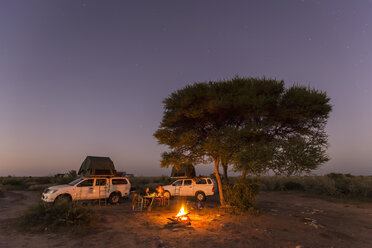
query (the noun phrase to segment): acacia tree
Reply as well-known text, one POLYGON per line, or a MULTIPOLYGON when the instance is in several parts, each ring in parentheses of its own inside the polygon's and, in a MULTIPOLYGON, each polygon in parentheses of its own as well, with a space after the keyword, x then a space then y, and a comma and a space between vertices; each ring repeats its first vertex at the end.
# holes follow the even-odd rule
POLYGON ((225 204, 218 168, 222 160, 223 165, 233 164, 237 170, 241 170, 244 177, 247 172, 261 173, 270 169, 278 171, 292 171, 296 172, 314 168, 326 160, 325 151, 327 141, 324 129, 331 107, 328 103, 329 99, 325 93, 298 86, 294 86, 285 91, 284 82, 262 78, 236 78, 226 81, 202 83, 195 83, 173 93, 163 101, 164 105, 164 114, 159 128, 154 134, 160 144, 166 144, 170 150, 162 154, 161 166, 165 167, 182 163, 196 164, 203 163, 213 163, 219 191, 221 205, 225 204), (315 156, 319 159, 313 159, 311 163, 299 164, 306 157, 315 156), (297 156, 292 156, 296 151, 307 148, 307 151, 297 156), (301 141, 304 146, 296 146, 301 141))

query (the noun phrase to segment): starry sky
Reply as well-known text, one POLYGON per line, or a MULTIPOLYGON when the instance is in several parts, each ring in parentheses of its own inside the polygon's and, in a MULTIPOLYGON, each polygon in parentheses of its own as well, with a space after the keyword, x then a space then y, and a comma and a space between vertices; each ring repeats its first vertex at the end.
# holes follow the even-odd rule
MULTIPOLYGON (((194 82, 228 79, 237 75, 244 77, 268 77, 283 80, 288 87, 294 84, 306 85, 327 92, 334 107, 328 125, 330 161, 314 173, 320 174, 335 172, 372 175, 372 2, 355 0, 279 1, 110 1, 2 0, 0 4, 0 176, 15 175, 51 175, 78 168, 87 155, 110 156, 119 170, 138 175, 168 175, 170 170, 159 167, 160 154, 166 147, 160 146, 152 135, 159 125, 163 110, 162 100, 172 92, 194 82)), ((198 165, 197 174, 207 175, 213 171, 212 165, 198 165)))

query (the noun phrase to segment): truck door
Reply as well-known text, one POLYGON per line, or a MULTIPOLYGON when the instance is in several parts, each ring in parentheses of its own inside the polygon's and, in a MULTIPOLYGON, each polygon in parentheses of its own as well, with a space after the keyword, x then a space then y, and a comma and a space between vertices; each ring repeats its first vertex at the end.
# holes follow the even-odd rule
POLYGON ((191 179, 185 179, 183 183, 183 186, 181 188, 180 195, 183 196, 192 196, 194 195, 193 188, 193 180, 191 179))
POLYGON ((108 192, 107 179, 105 179, 99 178, 101 179, 96 179, 95 188, 95 194, 94 198, 96 199, 101 198, 108 198, 108 192))
POLYGON ((94 189, 93 182, 94 184, 94 179, 86 179, 77 185, 77 195, 76 193, 77 199, 82 200, 94 199, 94 193, 95 195, 94 189))
POLYGON ((178 180, 173 183, 172 184, 173 192, 170 193, 175 196, 179 196, 180 195, 180 191, 182 187, 183 180, 178 180))

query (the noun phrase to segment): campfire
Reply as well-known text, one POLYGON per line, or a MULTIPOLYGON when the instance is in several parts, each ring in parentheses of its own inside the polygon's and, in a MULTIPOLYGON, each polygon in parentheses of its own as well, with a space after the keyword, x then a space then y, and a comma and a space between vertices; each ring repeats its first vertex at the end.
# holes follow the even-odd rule
POLYGON ((167 218, 172 221, 167 223, 171 225, 183 226, 187 225, 191 225, 191 220, 188 215, 191 213, 189 212, 187 213, 184 208, 183 205, 177 215, 172 217, 173 218, 167 218))

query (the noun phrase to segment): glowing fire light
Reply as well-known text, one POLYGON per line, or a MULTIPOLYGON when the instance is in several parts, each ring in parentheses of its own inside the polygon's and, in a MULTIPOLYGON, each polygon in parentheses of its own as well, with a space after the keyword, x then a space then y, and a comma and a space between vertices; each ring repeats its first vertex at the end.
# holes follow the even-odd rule
POLYGON ((179 212, 176 216, 177 217, 181 220, 184 221, 188 221, 189 219, 186 214, 187 214, 185 211, 183 205, 179 212))
POLYGON ((183 206, 182 207, 179 212, 176 216, 177 217, 179 217, 185 215, 186 213, 183 206))

